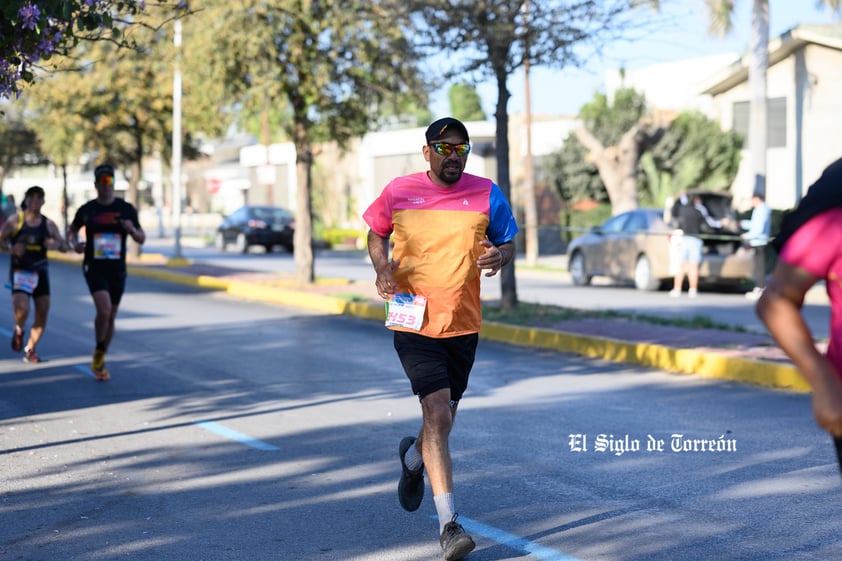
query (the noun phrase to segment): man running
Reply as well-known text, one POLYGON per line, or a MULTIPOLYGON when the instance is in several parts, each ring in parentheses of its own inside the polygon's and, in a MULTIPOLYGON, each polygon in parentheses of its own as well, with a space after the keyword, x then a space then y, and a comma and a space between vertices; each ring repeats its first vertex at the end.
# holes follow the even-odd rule
POLYGON ((44 188, 32 185, 25 193, 22 212, 11 215, 0 230, 0 242, 11 252, 9 282, 11 287, 14 324, 11 342, 11 349, 17 353, 24 351, 23 360, 28 363, 40 363, 41 359, 36 351, 36 346, 43 335, 50 306, 50 290, 47 249, 56 249, 65 253, 69 248, 54 222, 40 213, 45 199, 44 188), (25 327, 30 311, 30 299, 34 302, 34 318, 27 342, 24 347, 25 327))
POLYGON ((146 236, 139 223, 137 211, 133 205, 120 198, 116 198, 114 192, 114 168, 109 164, 103 164, 96 167, 94 172, 97 197, 81 206, 77 211, 70 227, 70 242, 77 253, 84 253, 83 266, 84 275, 96 308, 95 325, 95 348, 90 369, 98 381, 106 381, 111 378, 105 363, 105 356, 114 333, 117 311, 125 289, 127 237, 131 237, 137 244, 144 244, 146 236), (84 226, 86 241, 80 241, 79 232, 84 226))

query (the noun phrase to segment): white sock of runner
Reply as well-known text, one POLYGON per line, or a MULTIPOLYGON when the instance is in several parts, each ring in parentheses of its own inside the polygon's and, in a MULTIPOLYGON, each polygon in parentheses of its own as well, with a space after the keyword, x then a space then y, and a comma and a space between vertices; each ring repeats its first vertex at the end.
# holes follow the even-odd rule
POLYGON ((438 515, 439 525, 439 536, 444 531, 444 527, 447 523, 451 522, 455 514, 455 509, 453 493, 446 493, 444 494, 434 496, 434 501, 438 515))
POLYGON ((416 445, 414 443, 407 451, 404 457, 404 462, 408 469, 413 471, 417 471, 423 468, 423 459, 416 445))

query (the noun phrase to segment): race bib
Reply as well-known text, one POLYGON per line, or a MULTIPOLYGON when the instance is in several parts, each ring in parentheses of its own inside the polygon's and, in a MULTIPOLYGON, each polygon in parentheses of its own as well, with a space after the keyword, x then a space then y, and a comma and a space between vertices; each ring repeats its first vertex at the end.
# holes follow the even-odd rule
POLYGON ((122 255, 122 236, 115 233, 98 233, 94 235, 94 250, 93 255, 94 259, 115 260, 119 260, 122 255))
POLYGON ((34 271, 20 270, 15 270, 13 274, 13 290, 19 290, 27 293, 28 294, 32 294, 37 286, 38 286, 39 278, 38 272, 34 271))
POLYGON ((386 326, 397 326, 416 330, 420 330, 422 325, 426 306, 426 296, 414 295, 403 293, 399 293, 392 296, 386 303, 386 326))

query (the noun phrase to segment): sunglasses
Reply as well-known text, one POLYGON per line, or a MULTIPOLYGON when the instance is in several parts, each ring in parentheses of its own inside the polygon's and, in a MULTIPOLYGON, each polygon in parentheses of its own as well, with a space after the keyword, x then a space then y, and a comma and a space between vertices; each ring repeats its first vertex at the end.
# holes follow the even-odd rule
POLYGON ((97 184, 101 186, 110 186, 114 184, 114 179, 112 176, 106 175, 102 175, 97 179, 97 184))
POLYGON ((469 143, 455 144, 444 143, 442 142, 435 143, 430 143, 429 146, 432 147, 436 154, 443 156, 448 156, 455 151, 458 157, 462 157, 469 154, 471 147, 469 143))

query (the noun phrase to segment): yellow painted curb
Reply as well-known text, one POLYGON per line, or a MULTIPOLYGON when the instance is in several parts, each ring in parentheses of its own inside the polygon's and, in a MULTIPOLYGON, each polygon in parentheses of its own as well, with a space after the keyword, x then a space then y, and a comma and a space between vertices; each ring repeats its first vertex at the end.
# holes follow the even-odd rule
POLYGON ((608 338, 584 336, 542 329, 515 327, 493 322, 484 322, 480 335, 488 339, 520 345, 572 353, 617 362, 640 365, 677 373, 690 374, 800 392, 810 392, 810 387, 793 366, 788 364, 732 357, 709 350, 677 349, 655 344, 625 342, 608 338))

